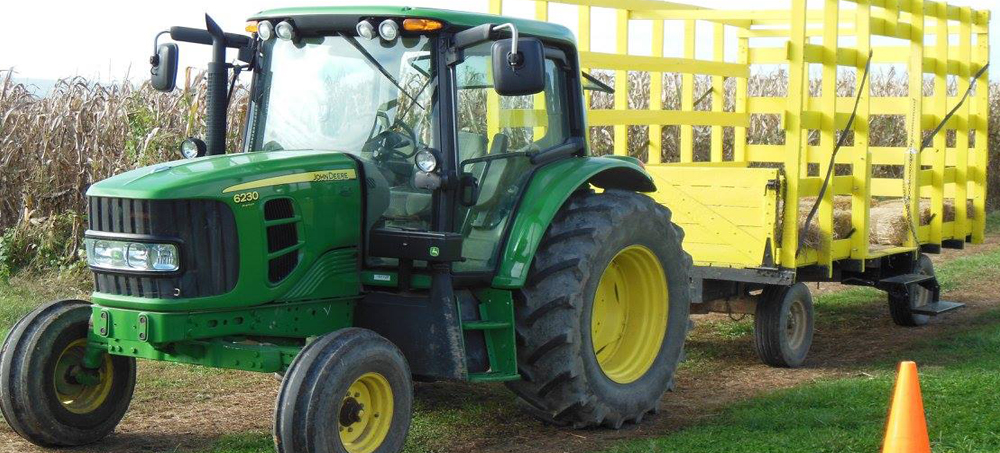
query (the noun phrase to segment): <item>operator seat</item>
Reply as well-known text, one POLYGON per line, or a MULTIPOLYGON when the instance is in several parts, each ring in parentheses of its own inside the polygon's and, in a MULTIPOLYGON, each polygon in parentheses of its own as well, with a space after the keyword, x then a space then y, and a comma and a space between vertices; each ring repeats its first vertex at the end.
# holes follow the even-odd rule
MULTIPOLYGON (((412 187, 411 185, 397 187, 392 189, 389 207, 383 216, 391 219, 410 219, 420 217, 431 211, 432 194, 412 187)), ((479 157, 485 155, 487 148, 487 141, 485 136, 472 132, 458 131, 457 135, 458 145, 464 159, 479 157)))

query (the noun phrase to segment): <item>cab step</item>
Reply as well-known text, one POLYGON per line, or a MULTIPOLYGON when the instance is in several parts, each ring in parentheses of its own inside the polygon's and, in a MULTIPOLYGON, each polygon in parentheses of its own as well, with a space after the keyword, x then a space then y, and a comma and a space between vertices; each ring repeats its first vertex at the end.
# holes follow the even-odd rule
POLYGON ((911 308, 910 311, 916 314, 932 316, 936 316, 941 314, 961 308, 965 306, 965 304, 961 303, 945 301, 940 301, 932 303, 923 306, 911 308))
POLYGON ((462 323, 463 330, 489 330, 506 329, 511 327, 511 324, 507 322, 497 321, 466 321, 462 323))
POLYGON ((471 382, 501 382, 521 379, 520 375, 515 373, 488 372, 484 373, 470 373, 467 379, 471 382))

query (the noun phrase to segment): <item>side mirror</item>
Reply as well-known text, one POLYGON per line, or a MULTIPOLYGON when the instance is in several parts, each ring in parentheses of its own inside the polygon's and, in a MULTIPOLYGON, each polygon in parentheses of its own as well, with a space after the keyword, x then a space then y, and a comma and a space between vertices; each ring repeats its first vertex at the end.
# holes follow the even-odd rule
POLYGON ((541 41, 535 38, 520 38, 515 42, 514 38, 495 41, 492 48, 492 63, 494 87, 498 94, 505 96, 520 96, 537 94, 543 91, 545 87, 544 49, 541 41))
POLYGON ((170 92, 175 88, 178 69, 178 46, 173 43, 164 43, 157 46, 157 53, 151 59, 151 85, 155 90, 163 92, 170 92))

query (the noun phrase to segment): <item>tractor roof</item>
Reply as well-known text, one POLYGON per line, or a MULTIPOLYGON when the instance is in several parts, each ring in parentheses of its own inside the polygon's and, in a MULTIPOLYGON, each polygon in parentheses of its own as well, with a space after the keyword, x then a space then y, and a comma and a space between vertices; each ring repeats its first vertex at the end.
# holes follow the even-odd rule
POLYGON ((250 19, 259 19, 285 17, 325 15, 355 15, 360 17, 375 16, 409 17, 435 19, 453 25, 463 27, 472 27, 488 23, 500 24, 509 22, 514 24, 522 34, 563 41, 575 45, 575 38, 571 31, 563 26, 546 22, 485 14, 439 9, 390 6, 345 6, 341 7, 300 7, 280 8, 261 11, 250 19))

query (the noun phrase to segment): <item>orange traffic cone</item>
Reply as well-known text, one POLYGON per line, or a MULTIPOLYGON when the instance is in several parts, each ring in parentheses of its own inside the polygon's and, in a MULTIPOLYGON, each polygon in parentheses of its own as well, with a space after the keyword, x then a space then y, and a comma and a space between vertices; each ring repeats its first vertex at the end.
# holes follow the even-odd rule
POLYGON ((915 362, 905 361, 900 363, 892 400, 882 451, 884 453, 931 453, 930 445, 917 370, 915 362))

